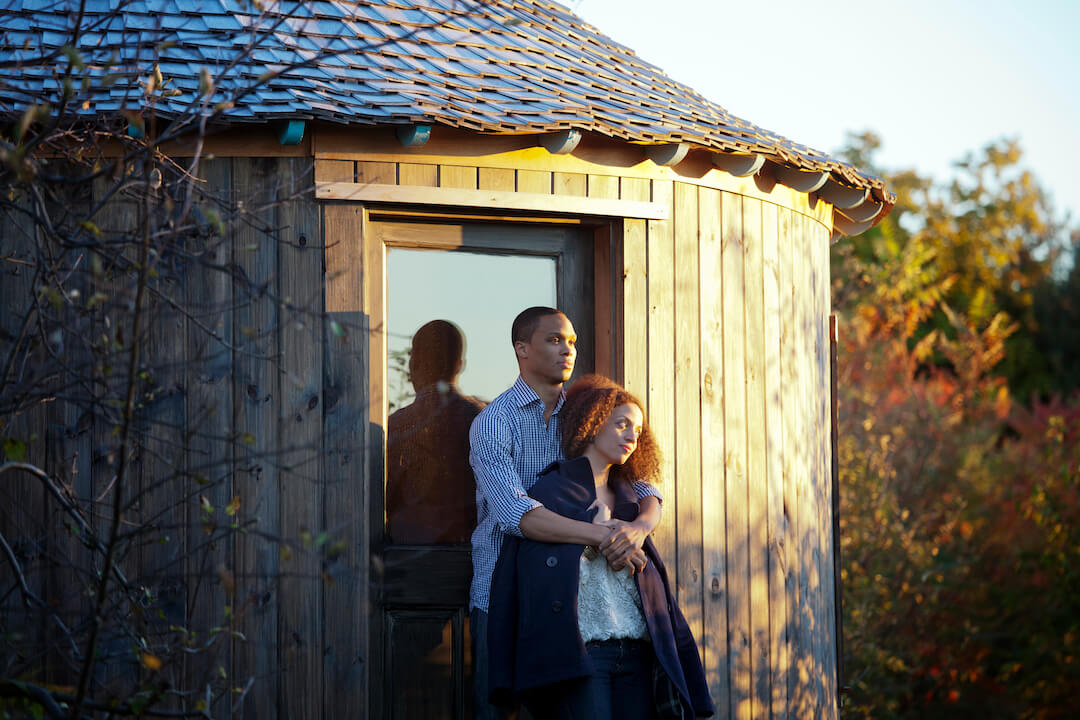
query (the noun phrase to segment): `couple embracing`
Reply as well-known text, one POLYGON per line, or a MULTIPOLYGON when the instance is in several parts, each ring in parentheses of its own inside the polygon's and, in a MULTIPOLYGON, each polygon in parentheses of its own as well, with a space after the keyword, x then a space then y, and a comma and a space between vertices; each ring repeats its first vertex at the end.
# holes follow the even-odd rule
POLYGON ((676 603, 662 562, 648 536, 660 520, 660 494, 650 483, 659 471, 659 452, 645 422, 641 401, 610 380, 595 375, 580 378, 564 393, 576 359, 576 335, 570 320, 557 309, 535 306, 520 313, 512 325, 512 340, 520 371, 518 380, 480 413, 470 428, 471 462, 477 485, 477 526, 472 536, 473 556, 470 615, 476 682, 476 718, 503 717, 501 709, 519 700, 536 720, 635 720, 708 716, 713 710, 694 638, 676 603))

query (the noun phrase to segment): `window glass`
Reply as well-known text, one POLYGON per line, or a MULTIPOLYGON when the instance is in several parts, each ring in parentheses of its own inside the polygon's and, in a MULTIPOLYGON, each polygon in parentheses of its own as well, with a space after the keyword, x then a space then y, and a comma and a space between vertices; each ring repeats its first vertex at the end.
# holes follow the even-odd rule
POLYGON ((468 432, 473 418, 485 404, 512 384, 518 372, 510 338, 511 322, 520 311, 532 305, 556 306, 556 258, 543 256, 507 255, 474 252, 389 248, 387 259, 387 360, 388 400, 386 509, 388 542, 395 544, 467 543, 476 522, 475 483, 468 462, 468 432))

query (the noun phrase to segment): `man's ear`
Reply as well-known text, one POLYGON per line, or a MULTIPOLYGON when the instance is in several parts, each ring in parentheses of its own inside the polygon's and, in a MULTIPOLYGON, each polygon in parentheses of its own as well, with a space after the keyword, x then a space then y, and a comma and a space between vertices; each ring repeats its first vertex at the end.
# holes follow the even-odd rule
POLYGON ((516 356, 520 359, 524 359, 528 357, 528 345, 525 341, 521 340, 514 341, 514 348, 516 356))

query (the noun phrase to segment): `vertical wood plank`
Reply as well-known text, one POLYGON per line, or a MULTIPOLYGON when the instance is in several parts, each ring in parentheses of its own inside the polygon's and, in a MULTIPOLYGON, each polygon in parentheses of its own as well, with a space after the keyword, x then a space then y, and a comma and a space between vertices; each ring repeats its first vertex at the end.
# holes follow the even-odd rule
POLYGON ((400 163, 398 166, 398 184, 405 186, 413 186, 436 187, 438 183, 438 169, 437 165, 408 163, 400 163))
MULTIPOLYGON (((647 224, 645 220, 635 219, 625 219, 622 224, 623 231, 622 252, 622 295, 621 332, 617 333, 623 350, 622 359, 622 381, 625 387, 648 404, 648 366, 647 345, 648 331, 647 224)), ((649 180, 634 179, 625 181, 624 187, 627 199, 648 201, 650 197, 649 180)), ((650 408, 646 408, 647 415, 651 416, 650 408)))
MULTIPOLYGON (((19 354, 23 354, 39 332, 39 322, 31 310, 35 300, 36 229, 27 216, 12 209, 0 209, 0 301, 6 312, 0 313, 0 330, 6 340, 0 348, 0 363, 5 363, 17 343, 19 354)), ((12 472, 5 475, 0 487, 0 528, 12 549, 19 548, 18 555, 28 588, 37 598, 44 598, 44 579, 46 494, 40 481, 26 473, 12 472)), ((12 649, 21 648, 28 654, 36 654, 44 649, 45 635, 43 616, 18 589, 4 556, 3 593, 0 597, 0 611, 8 624, 12 649)), ((26 462, 44 467, 46 463, 44 413, 36 408, 4 417, 0 432, 0 440, 13 440, 26 446, 26 462)), ((1 383, 24 389, 34 380, 26 375, 34 369, 19 363, 13 363, 8 375, 0 379, 1 383)), ((29 207, 29 199, 19 193, 11 201, 29 207)))
POLYGON ((356 174, 356 166, 354 161, 330 160, 320 159, 315 161, 315 182, 345 182, 350 183, 355 182, 356 174))
MULTIPOLYGON (((365 473, 363 480, 368 492, 367 523, 367 541, 369 547, 381 548, 384 531, 384 509, 386 437, 386 397, 385 393, 387 370, 386 306, 386 249, 377 238, 369 237, 365 227, 362 249, 363 263, 363 305, 368 321, 367 346, 368 353, 367 420, 368 430, 365 436, 365 473)), ((390 698, 381 698, 377 688, 383 686, 381 674, 369 675, 369 687, 373 688, 376 702, 371 704, 373 717, 382 717, 380 702, 388 702, 390 698)), ((373 653, 383 654, 385 638, 374 634, 370 639, 369 658, 373 653)), ((378 572, 372 572, 372 582, 381 583, 382 577, 378 572)), ((376 621, 377 632, 382 632, 385 623, 376 621)), ((375 661, 368 666, 376 671, 381 668, 375 661)))
POLYGON ((816 279, 815 284, 815 324, 817 336, 817 355, 819 402, 817 407, 818 505, 818 535, 820 578, 819 593, 821 614, 820 618, 824 639, 822 650, 823 675, 822 692, 823 716, 829 720, 838 718, 836 650, 838 641, 834 610, 836 601, 833 578, 832 531, 832 504, 830 419, 831 411, 830 352, 829 331, 830 301, 829 297, 830 247, 826 227, 811 219, 811 239, 814 249, 816 279))
POLYGON ((332 552, 327 570, 332 580, 324 592, 324 702, 326 717, 366 717, 368 712, 368 670, 371 658, 368 621, 371 611, 368 577, 370 558, 367 528, 368 504, 366 459, 364 453, 367 420, 368 372, 367 323, 363 308, 363 208, 356 204, 327 204, 323 206, 326 309, 323 412, 324 416, 324 461, 326 529, 330 533, 332 552))
POLYGON ((813 505, 810 436, 813 427, 808 422, 813 379, 811 371, 813 360, 807 303, 809 298, 806 229, 805 217, 797 214, 792 223, 794 259, 794 309, 797 356, 795 384, 796 389, 796 435, 795 474, 797 490, 797 527, 799 567, 800 659, 799 686, 799 717, 810 718, 817 717, 815 621, 812 603, 812 567, 814 563, 811 542, 815 509, 813 505))
POLYGON ((798 487, 796 473, 798 443, 797 364, 799 354, 797 343, 795 301, 795 259, 797 248, 794 212, 782 207, 778 212, 778 242, 780 258, 781 385, 781 409, 783 424, 784 450, 782 469, 785 524, 785 556, 787 572, 785 582, 788 630, 786 637, 788 664, 786 718, 799 718, 801 695, 799 691, 803 651, 801 626, 799 541, 798 534, 798 487))
MULTIPOLYGON (((587 179, 587 197, 615 199, 620 198, 620 180, 619 176, 597 175, 590 174, 587 179)), ((662 183, 669 183, 669 181, 656 181, 662 183)), ((657 201, 654 196, 653 201, 657 201)))
MULTIPOLYGON (((674 457, 675 453, 675 442, 674 388, 671 380, 674 376, 674 246, 672 220, 649 220, 648 225, 647 252, 648 312, 648 390, 649 422, 663 455, 659 484, 665 499, 665 518, 653 533, 654 541, 673 577, 669 578, 673 586, 678 587, 676 543, 676 530, 678 511, 674 457)), ((653 181, 652 201, 671 207, 673 203, 673 183, 669 181, 653 181)))
POLYGON ((731 710, 732 718, 751 718, 750 588, 748 486, 746 459, 747 437, 746 404, 746 329, 745 314, 746 292, 744 272, 743 197, 725 192, 722 200, 723 220, 723 313, 724 409, 726 520, 728 567, 728 615, 731 710))
POLYGON ((397 184, 397 165, 393 162, 359 161, 356 164, 356 178, 355 182, 363 184, 385 184, 392 185, 397 184))
POLYGON ((234 647, 234 676, 240 686, 251 676, 260 683, 261 691, 249 695, 241 713, 247 718, 278 718, 280 683, 278 624, 279 600, 279 546, 268 538, 279 537, 278 467, 274 454, 277 448, 278 388, 272 361, 278 354, 278 322, 275 298, 279 293, 277 245, 269 231, 276 217, 270 202, 277 159, 235 159, 233 163, 233 184, 236 201, 248 209, 249 222, 238 222, 233 249, 233 262, 246 279, 234 283, 234 427, 239 441, 236 445, 234 491, 240 499, 240 523, 254 523, 260 532, 240 534, 234 546, 240 627, 245 639, 234 647))
POLYGON ((726 524, 724 403, 723 302, 724 293, 723 254, 722 193, 716 189, 699 188, 699 242, 701 431, 703 440, 701 449, 702 481, 703 553, 703 570, 708 589, 704 596, 704 624, 701 643, 707 680, 718 717, 730 717, 730 680, 728 644, 728 568, 726 524))
POLYGON ((441 165, 439 168, 439 187, 443 187, 469 189, 477 189, 478 177, 478 172, 476 167, 459 166, 449 165, 441 165))
POLYGON ((277 371, 279 404, 278 429, 280 440, 279 523, 283 536, 295 543, 291 559, 281 565, 279 632, 281 644, 283 714, 288 718, 325 718, 322 706, 323 653, 321 556, 327 545, 314 543, 324 530, 321 472, 323 345, 323 257, 316 233, 315 203, 308 158, 279 159, 277 220, 280 275, 280 363, 277 371))
MULTIPOLYGON (((201 493, 217 511, 212 515, 203 514, 197 498, 187 502, 186 571, 188 605, 191 609, 190 624, 200 632, 213 627, 227 627, 226 606, 234 606, 234 600, 222 578, 233 574, 231 520, 224 511, 233 496, 232 431, 233 409, 233 374, 231 342, 233 337, 232 282, 230 274, 217 268, 229 265, 232 237, 212 233, 195 241, 193 264, 187 275, 187 306, 192 316, 187 325, 186 337, 189 356, 186 375, 188 444, 186 468, 189 480, 202 487, 201 493)), ((216 667, 232 669, 232 640, 227 636, 217 638, 210 653, 188 661, 186 671, 187 687, 202 687, 216 675, 216 667)), ((227 203, 231 186, 231 160, 225 157, 200 162, 202 178, 207 182, 199 202, 206 207, 227 203)), ((210 710, 217 720, 231 717, 231 695, 210 710)), ((242 684, 229 677, 231 687, 242 684)))
MULTIPOLYGON (((44 581, 45 593, 39 594, 53 614, 68 628, 79 627, 92 610, 89 594, 81 590, 94 583, 92 554, 87 550, 79 533, 69 531, 74 522, 54 500, 45 505, 45 528, 42 536, 49 561, 44 581)), ((83 403, 60 399, 45 406, 45 470, 78 498, 82 507, 87 507, 92 498, 91 457, 92 451, 92 410, 83 403)), ((79 388, 83 379, 93 374, 94 358, 85 342, 96 335, 93 314, 81 312, 77 296, 62 312, 63 332, 63 371, 55 381, 60 388, 79 388)), ((67 293, 89 299, 95 290, 91 272, 91 252, 82 248, 61 249, 49 242, 52 257, 62 258, 58 274, 66 277, 64 284, 67 293)), ((73 670, 67 633, 50 616, 45 623, 45 639, 48 649, 45 678, 52 684, 75 685, 78 674, 73 670)), ((58 211, 76 213, 78 218, 86 217, 91 203, 91 187, 80 185, 70 189, 58 211)), ((12 322, 22 321, 26 300, 33 297, 32 293, 1 306, 14 315, 12 322)), ((0 363, 7 360, 13 333, 0 347, 0 363)), ((20 624, 10 623, 9 628, 18 628, 20 624)), ((51 208, 52 217, 59 217, 51 208)))
MULTIPOLYGON (((169 627, 187 625, 186 592, 183 575, 185 569, 183 533, 186 520, 182 498, 174 490, 183 483, 185 400, 182 388, 186 349, 178 339, 184 337, 186 322, 176 303, 184 297, 184 269, 177 264, 177 253, 149 254, 148 286, 143 303, 141 346, 139 359, 140 393, 144 399, 132 425, 133 461, 127 466, 127 488, 138 488, 135 496, 129 496, 131 512, 124 518, 136 528, 132 543, 137 549, 137 581, 150 591, 153 601, 146 609, 144 630, 151 643, 160 642, 170 635, 169 627)), ((151 198, 149 232, 157 232, 165 188, 151 198)), ((133 237, 132 250, 142 242, 142 227, 133 237)), ((179 702, 166 702, 166 708, 179 710, 179 702)), ((142 205, 143 220, 148 209, 142 205)))
POLYGON ((485 190, 514 191, 515 187, 515 170, 507 168, 486 168, 482 167, 478 169, 478 189, 485 190))
POLYGON ((548 171, 524 170, 517 170, 517 192, 544 194, 552 194, 552 173, 548 171))
POLYGON ((743 198, 743 222, 746 324, 746 397, 748 508, 749 529, 751 661, 751 714, 753 718, 769 718, 770 676, 768 542, 767 512, 768 504, 768 481, 766 459, 766 422, 765 370, 766 356, 764 317, 764 261, 762 229, 762 200, 743 198))
POLYGON ((787 533, 783 490, 784 442, 782 406, 782 355, 784 347, 781 338, 781 308, 778 209, 773 203, 764 203, 762 217, 765 387, 766 401, 766 442, 768 585, 770 668, 770 718, 786 718, 788 662, 787 647, 788 614, 786 596, 787 563, 785 554, 787 533))
POLYGON ((675 464, 678 481, 676 489, 678 515, 676 525, 678 568, 678 602, 695 637, 703 636, 703 546, 701 504, 702 500, 699 285, 701 280, 698 265, 698 187, 685 183, 676 183, 674 187, 674 225, 675 271, 674 290, 675 324, 675 415, 678 419, 675 429, 675 464))
POLYGON ((553 187, 555 195, 586 196, 587 192, 587 177, 585 174, 575 173, 553 172, 553 187))

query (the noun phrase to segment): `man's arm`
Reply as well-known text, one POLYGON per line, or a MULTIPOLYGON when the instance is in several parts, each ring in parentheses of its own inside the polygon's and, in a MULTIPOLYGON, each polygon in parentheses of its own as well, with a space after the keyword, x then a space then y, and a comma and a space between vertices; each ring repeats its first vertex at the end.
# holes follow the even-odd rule
POLYGON ((557 542, 600 545, 612 531, 608 528, 570 519, 550 511, 537 501, 527 495, 512 456, 513 439, 509 426, 494 413, 480 413, 470 428, 470 460, 478 486, 487 502, 491 513, 504 531, 517 536, 544 542, 557 542))

